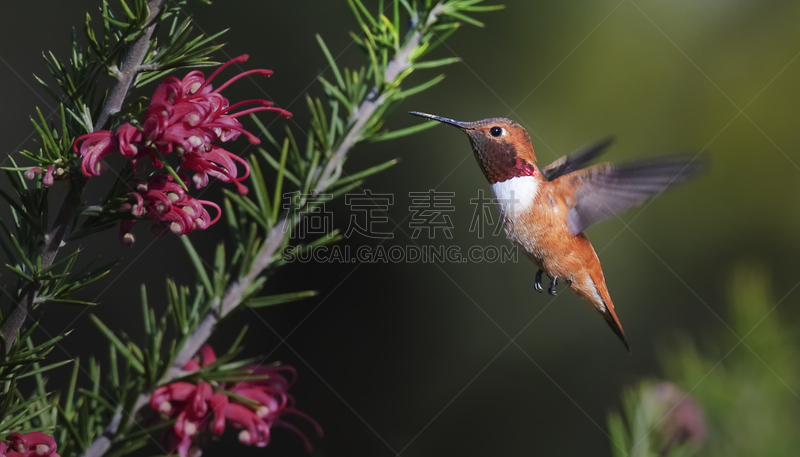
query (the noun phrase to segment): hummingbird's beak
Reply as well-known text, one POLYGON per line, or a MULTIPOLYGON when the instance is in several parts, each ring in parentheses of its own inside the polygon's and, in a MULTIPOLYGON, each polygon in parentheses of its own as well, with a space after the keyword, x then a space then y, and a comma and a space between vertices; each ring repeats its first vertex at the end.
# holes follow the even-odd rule
POLYGON ((415 111, 409 111, 410 114, 414 115, 428 119, 437 121, 455 126, 461 129, 467 129, 469 123, 465 122, 457 121, 452 119, 434 115, 415 111))

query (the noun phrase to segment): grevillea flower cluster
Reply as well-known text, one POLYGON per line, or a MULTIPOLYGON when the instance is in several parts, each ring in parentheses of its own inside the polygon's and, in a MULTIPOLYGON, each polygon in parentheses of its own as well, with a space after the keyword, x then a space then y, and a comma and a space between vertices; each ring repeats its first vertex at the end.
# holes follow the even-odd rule
MULTIPOLYGON (((244 115, 260 111, 273 111, 290 118, 291 112, 273 106, 272 102, 260 99, 246 100, 232 105, 220 92, 234 81, 252 74, 268 76, 273 72, 269 70, 259 69, 242 72, 214 89, 210 83, 226 66, 246 61, 248 56, 243 54, 221 66, 206 79, 201 71, 190 72, 182 79, 170 76, 157 87, 141 124, 125 123, 113 130, 98 131, 79 137, 75 142, 75 150, 82 156, 81 169, 86 176, 98 176, 104 169, 104 158, 116 152, 130 160, 135 170, 141 170, 148 161, 156 168, 164 168, 163 160, 173 153, 178 156, 181 180, 187 181, 185 173, 193 173, 191 180, 198 189, 207 186, 211 178, 234 184, 242 195, 248 190, 241 182, 249 176, 250 169, 246 161, 215 144, 228 142, 244 134, 252 144, 259 144, 259 139, 244 129, 237 118, 244 115)), ((184 191, 177 192, 188 183, 179 183, 170 175, 156 173, 131 183, 130 202, 121 209, 130 211, 133 217, 146 217, 157 221, 177 234, 186 234, 195 229, 205 229, 219 218, 219 207, 209 202, 194 199, 184 191), (211 219, 203 206, 214 206, 218 216, 211 219)), ((121 225, 121 236, 131 242, 133 237, 126 237, 133 223, 126 222, 121 225)))
MULTIPOLYGON (((294 399, 287 391, 297 375, 291 366, 253 366, 244 367, 254 379, 239 382, 213 383, 202 381, 195 383, 180 381, 163 386, 155 390, 150 399, 150 407, 176 422, 167 432, 166 441, 169 453, 176 453, 183 457, 199 455, 201 445, 211 436, 220 436, 228 426, 239 429, 239 441, 245 444, 263 447, 269 443, 272 428, 277 426, 289 429, 302 439, 306 450, 310 453, 312 449, 309 439, 295 426, 283 420, 286 415, 295 415, 311 423, 318 435, 322 434, 320 426, 310 417, 294 408, 294 399)), ((183 367, 184 371, 193 372, 214 362, 217 358, 211 346, 204 345, 195 357, 183 367)))
MULTIPOLYGON (((135 180, 130 183, 133 189, 129 197, 133 202, 122 205, 121 209, 137 217, 146 216, 157 221, 164 227, 179 235, 187 234, 194 229, 205 229, 214 223, 219 219, 221 211, 218 205, 211 201, 195 199, 186 192, 184 186, 177 183, 172 175, 165 175, 155 174, 144 180, 135 180), (213 207, 217 215, 212 219, 205 207, 213 207)), ((131 227, 136 223, 136 219, 125 219, 121 225, 121 242, 126 245, 132 243, 133 239, 129 232, 131 227)), ((179 176, 185 186, 188 182, 188 178, 182 172, 179 176)))
POLYGON ((31 432, 26 434, 18 433, 12 433, 8 435, 4 441, 0 441, 0 457, 43 457, 47 456, 54 457, 59 457, 56 452, 57 446, 53 438, 42 432, 31 432))

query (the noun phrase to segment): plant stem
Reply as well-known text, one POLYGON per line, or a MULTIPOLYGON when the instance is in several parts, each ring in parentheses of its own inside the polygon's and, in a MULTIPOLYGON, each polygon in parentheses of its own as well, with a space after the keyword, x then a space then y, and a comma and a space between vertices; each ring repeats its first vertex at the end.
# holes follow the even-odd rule
POLYGON ((104 106, 93 129, 97 130, 102 129, 108 121, 110 117, 120 111, 137 75, 142 71, 142 63, 150 45, 151 38, 157 25, 155 19, 159 14, 166 0, 150 0, 148 7, 150 11, 150 17, 147 19, 150 24, 142 35, 132 44, 123 62, 121 69, 117 69, 118 81, 109 95, 107 102, 104 106))

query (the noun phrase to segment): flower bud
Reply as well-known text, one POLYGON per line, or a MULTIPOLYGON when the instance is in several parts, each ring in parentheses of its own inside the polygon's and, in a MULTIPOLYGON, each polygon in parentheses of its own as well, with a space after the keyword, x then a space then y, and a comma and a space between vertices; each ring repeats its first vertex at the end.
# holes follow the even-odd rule
POLYGON ((51 165, 49 165, 45 173, 42 181, 44 185, 48 187, 51 186, 54 182, 54 176, 55 166, 51 165))
POLYGON ((37 175, 42 173, 42 169, 38 167, 33 167, 24 172, 24 177, 29 180, 35 179, 36 175, 37 175))
POLYGON ((703 410, 694 399, 671 382, 663 381, 655 384, 644 393, 644 401, 659 411, 660 420, 656 425, 656 432, 661 436, 659 455, 666 455, 675 447, 688 444, 696 448, 701 446, 706 439, 707 431, 703 410))

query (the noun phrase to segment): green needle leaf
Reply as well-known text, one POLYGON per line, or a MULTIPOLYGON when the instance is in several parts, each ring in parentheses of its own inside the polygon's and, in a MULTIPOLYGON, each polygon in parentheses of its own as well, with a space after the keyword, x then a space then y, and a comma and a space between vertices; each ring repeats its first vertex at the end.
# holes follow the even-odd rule
POLYGON ((114 332, 105 325, 99 318, 94 315, 90 315, 90 317, 94 323, 116 349, 120 353, 121 353, 134 369, 140 374, 144 374, 144 368, 141 363, 134 354, 133 347, 132 345, 126 345, 116 336, 114 332))
POLYGON ((430 121, 405 128, 389 132, 374 135, 369 138, 368 141, 373 142, 377 142, 391 140, 421 132, 432 128, 440 124, 435 121, 430 121))
POLYGON ((210 297, 214 295, 214 289, 203 262, 190 240, 185 236, 180 236, 179 239, 186 250, 198 276, 210 297))
POLYGON ((257 308, 271 306, 309 298, 317 295, 318 291, 302 291, 304 292, 299 292, 280 294, 262 297, 252 298, 248 299, 247 305, 253 308, 257 308))

